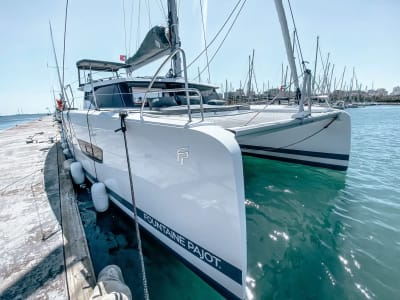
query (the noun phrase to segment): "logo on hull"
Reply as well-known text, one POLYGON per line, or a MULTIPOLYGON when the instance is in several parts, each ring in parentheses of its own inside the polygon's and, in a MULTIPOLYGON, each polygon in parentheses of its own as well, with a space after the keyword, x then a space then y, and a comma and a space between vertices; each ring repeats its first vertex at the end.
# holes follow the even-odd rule
POLYGON ((182 165, 184 164, 184 160, 189 158, 189 148, 187 147, 182 147, 177 150, 177 162, 178 162, 182 165))

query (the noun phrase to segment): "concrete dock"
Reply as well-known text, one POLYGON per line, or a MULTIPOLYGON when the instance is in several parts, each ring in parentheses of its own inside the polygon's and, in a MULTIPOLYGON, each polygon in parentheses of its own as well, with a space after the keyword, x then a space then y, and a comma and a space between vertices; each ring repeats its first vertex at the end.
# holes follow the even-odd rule
POLYGON ((76 204, 75 194, 67 172, 57 166, 62 160, 61 151, 55 142, 58 135, 58 125, 49 117, 41 119, 0 132, 0 278, 0 299, 88 299, 95 284, 95 279, 92 265, 76 204))

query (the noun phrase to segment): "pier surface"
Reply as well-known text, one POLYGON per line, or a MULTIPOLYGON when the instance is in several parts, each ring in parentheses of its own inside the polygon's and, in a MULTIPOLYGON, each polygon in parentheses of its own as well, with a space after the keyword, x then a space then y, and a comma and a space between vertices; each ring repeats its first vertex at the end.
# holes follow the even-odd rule
POLYGON ((68 177, 68 173, 58 166, 58 161, 62 161, 61 152, 53 141, 58 134, 58 125, 54 124, 49 116, 41 119, 0 132, 0 202, 0 299, 87 299, 92 290, 95 281, 89 254, 85 252, 87 247, 83 233, 78 230, 81 226, 76 207, 73 189, 68 177), (73 227, 64 223, 69 219, 75 223, 73 227))

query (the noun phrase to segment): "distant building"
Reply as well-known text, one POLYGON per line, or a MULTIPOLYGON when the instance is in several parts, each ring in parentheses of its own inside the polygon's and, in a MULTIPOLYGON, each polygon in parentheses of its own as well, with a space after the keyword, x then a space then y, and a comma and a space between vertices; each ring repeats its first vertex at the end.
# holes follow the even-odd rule
POLYGON ((266 93, 268 97, 274 97, 278 95, 281 91, 279 88, 271 88, 273 89, 269 89, 266 93))
POLYGON ((371 96, 378 97, 386 96, 388 95, 388 91, 387 93, 386 89, 382 88, 379 88, 375 90, 368 90, 367 94, 369 95, 367 96, 371 96))
POLYGON ((234 99, 236 100, 244 97, 245 93, 244 93, 243 89, 238 89, 235 91, 228 91, 226 94, 226 99, 234 99))
POLYGON ((375 95, 376 96, 380 97, 384 96, 387 96, 388 95, 388 91, 387 93, 386 89, 382 88, 378 88, 377 90, 376 88, 375 95))
POLYGON ((395 86, 397 87, 394 87, 392 92, 391 95, 395 96, 399 96, 400 94, 400 86, 395 86))

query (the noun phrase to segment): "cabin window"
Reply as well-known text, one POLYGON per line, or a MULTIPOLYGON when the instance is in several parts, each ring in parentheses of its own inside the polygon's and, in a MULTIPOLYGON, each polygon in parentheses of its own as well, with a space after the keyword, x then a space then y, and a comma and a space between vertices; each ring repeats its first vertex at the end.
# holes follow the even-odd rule
POLYGON ((122 97, 123 102, 125 107, 134 107, 133 97, 132 93, 130 89, 126 83, 121 83, 119 86, 122 97))
POLYGON ((114 85, 103 86, 98 88, 95 90, 96 96, 97 108, 108 108, 119 107, 123 107, 124 105, 118 86, 114 84, 114 85))
MULTIPOLYGON (((133 99, 134 97, 133 101, 135 106, 141 106, 144 99, 145 93, 141 91, 135 91, 132 87, 133 99)), ((149 101, 150 101, 153 99, 162 97, 162 93, 160 92, 148 92, 146 95, 147 102, 146 100, 145 106, 148 106, 149 101)))
POLYGON ((130 91, 128 86, 125 84, 116 85, 118 84, 111 85, 99 87, 95 90, 96 96, 97 108, 106 108, 127 107, 133 107, 132 95, 130 91))
POLYGON ((96 95, 97 107, 100 108, 125 107, 133 107, 132 93, 130 92, 129 88, 126 84, 122 84, 118 85, 114 84, 100 87, 95 90, 96 95))
POLYGON ((89 108, 90 107, 94 108, 96 107, 95 104, 93 96, 93 93, 91 92, 85 92, 84 94, 85 108, 89 108))

